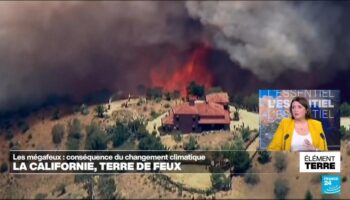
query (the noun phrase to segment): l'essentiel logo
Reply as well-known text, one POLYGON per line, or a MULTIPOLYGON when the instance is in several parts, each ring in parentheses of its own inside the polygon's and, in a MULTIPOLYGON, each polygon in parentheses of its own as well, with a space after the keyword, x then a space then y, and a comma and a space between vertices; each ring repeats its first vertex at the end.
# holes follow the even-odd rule
POLYGON ((322 175, 322 194, 341 194, 341 177, 336 175, 322 175))

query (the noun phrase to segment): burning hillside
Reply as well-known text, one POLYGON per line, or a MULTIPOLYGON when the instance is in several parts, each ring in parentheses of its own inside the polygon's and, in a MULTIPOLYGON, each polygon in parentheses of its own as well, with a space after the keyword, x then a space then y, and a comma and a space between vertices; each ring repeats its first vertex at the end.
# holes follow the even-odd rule
POLYGON ((157 86, 161 87, 167 91, 172 91, 176 90, 180 91, 182 95, 186 95, 186 88, 192 80, 199 84, 203 85, 207 88, 212 86, 214 78, 210 69, 207 65, 207 58, 209 51, 209 46, 205 45, 201 45, 193 50, 193 51, 189 57, 188 61, 181 66, 175 67, 172 69, 170 69, 165 66, 159 66, 152 68, 150 73, 151 83, 152 86, 157 86))
MULTIPOLYGON (((104 90, 113 94, 118 91, 135 92, 138 85, 149 87, 159 86, 166 90, 180 90, 184 95, 186 86, 192 80, 207 87, 218 86, 233 94, 241 93, 248 94, 256 92, 260 87, 271 88, 332 88, 346 91, 350 90, 350 84, 345 83, 350 72, 349 63, 349 39, 350 27, 346 26, 350 17, 348 10, 350 4, 323 2, 314 7, 312 2, 166 2, 153 1, 145 2, 125 1, 121 2, 105 1, 96 2, 0 2, 0 113, 13 110, 30 105, 40 105, 51 97, 67 97, 80 100, 99 91, 104 90)), ((343 98, 350 100, 350 93, 342 92, 343 98)))

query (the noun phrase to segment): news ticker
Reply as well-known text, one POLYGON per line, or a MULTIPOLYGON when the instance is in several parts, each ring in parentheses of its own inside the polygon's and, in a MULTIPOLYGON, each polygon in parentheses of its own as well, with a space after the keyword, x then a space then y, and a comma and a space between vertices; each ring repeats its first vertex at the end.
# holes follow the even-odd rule
MULTIPOLYGON (((195 151, 137 151, 139 150, 132 151, 128 150, 123 151, 119 150, 93 151, 82 150, 74 151, 43 151, 21 150, 11 150, 9 155, 10 165, 10 173, 22 174, 49 173, 61 174, 74 173, 85 173, 83 174, 96 173, 110 174, 119 173, 152 173, 156 172, 175 173, 209 173, 210 167, 217 167, 230 169, 229 159, 225 159, 222 155, 227 151, 218 150, 214 151, 203 151, 199 150, 195 151)), ((300 172, 316 172, 339 173, 341 163, 340 156, 340 152, 299 152, 299 166, 300 172)), ((257 173, 277 173, 274 171, 266 171, 274 169, 268 168, 263 168, 257 173)))

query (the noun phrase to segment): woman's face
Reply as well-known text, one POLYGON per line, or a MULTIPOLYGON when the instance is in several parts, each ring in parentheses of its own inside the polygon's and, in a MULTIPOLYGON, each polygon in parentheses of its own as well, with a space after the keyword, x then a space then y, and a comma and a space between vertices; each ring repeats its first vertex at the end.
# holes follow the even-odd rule
POLYGON ((306 113, 306 108, 301 104, 297 101, 294 101, 292 104, 292 114, 294 118, 294 119, 298 120, 303 119, 305 119, 306 113))

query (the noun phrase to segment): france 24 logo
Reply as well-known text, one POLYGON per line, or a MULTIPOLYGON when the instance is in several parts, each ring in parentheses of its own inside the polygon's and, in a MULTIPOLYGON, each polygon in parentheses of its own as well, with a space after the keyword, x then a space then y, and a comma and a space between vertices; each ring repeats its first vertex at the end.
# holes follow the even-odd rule
POLYGON ((340 176, 332 175, 322 175, 322 194, 340 194, 341 192, 341 178, 340 176))

